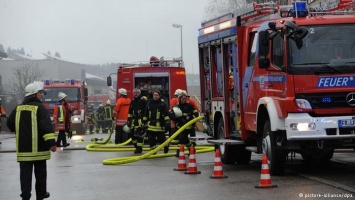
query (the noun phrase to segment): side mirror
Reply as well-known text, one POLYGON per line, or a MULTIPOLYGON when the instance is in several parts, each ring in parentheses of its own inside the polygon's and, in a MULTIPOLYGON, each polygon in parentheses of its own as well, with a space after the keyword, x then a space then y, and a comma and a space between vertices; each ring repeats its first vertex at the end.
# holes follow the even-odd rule
POLYGON ((258 64, 260 69, 265 69, 269 68, 270 64, 270 62, 269 58, 267 58, 264 56, 259 56, 258 64))
POLYGON ((259 63, 259 68, 265 69, 269 68, 270 64, 270 62, 269 58, 267 58, 268 53, 269 55, 269 41, 270 39, 269 32, 266 30, 259 32, 258 41, 259 48, 258 52, 259 56, 258 65, 259 63))
POLYGON ((259 48, 258 52, 260 56, 265 56, 269 54, 269 40, 270 40, 269 36, 269 32, 266 30, 262 31, 260 31, 259 34, 258 38, 259 48))
POLYGON ((107 86, 112 86, 112 80, 110 76, 108 76, 107 79, 107 86))

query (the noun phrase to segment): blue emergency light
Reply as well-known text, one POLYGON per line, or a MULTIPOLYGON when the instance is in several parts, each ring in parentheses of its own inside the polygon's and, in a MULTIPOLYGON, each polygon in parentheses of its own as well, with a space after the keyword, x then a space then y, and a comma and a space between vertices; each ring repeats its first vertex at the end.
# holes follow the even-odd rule
POLYGON ((44 83, 46 85, 50 85, 50 80, 45 80, 44 83))
POLYGON ((70 82, 71 85, 74 85, 75 84, 75 80, 73 79, 71 79, 70 82))
POLYGON ((297 1, 293 3, 293 17, 297 17, 295 18, 302 17, 306 17, 308 14, 307 5, 305 1, 297 1))

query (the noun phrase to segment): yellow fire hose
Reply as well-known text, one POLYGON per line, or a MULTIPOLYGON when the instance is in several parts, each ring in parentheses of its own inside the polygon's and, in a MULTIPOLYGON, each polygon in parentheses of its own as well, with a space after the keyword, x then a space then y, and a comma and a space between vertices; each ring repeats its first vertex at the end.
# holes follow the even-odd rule
MULTIPOLYGON (((166 157, 175 156, 175 153, 160 154, 156 155, 155 155, 159 150, 163 148, 167 145, 185 129, 189 126, 203 118, 199 117, 192 120, 186 124, 177 131, 169 138, 163 143, 156 148, 142 155, 137 156, 123 157, 107 159, 103 161, 104 166, 105 165, 113 165, 124 164, 138 161, 144 159, 149 158, 159 158, 166 157)), ((108 139, 103 143, 100 143, 90 144, 86 146, 86 150, 89 151, 118 151, 117 147, 119 146, 119 151, 132 151, 135 149, 132 147, 122 147, 132 141, 130 139, 123 143, 114 145, 112 144, 107 145, 107 142, 110 140, 111 134, 108 139)), ((214 146, 196 146, 195 149, 196 149, 196 153, 202 153, 214 151, 214 146)), ((179 149, 179 147, 172 147, 169 149, 179 149)), ((150 149, 148 148, 144 148, 145 151, 150 149)), ((185 150, 185 154, 189 153, 185 150)))

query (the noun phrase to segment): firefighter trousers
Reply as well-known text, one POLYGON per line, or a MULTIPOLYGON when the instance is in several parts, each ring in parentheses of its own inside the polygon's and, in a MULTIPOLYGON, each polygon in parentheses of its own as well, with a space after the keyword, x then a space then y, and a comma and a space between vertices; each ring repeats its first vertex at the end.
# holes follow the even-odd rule
POLYGON ((148 131, 147 132, 149 145, 150 147, 150 149, 155 149, 157 144, 157 141, 161 144, 165 142, 166 141, 165 132, 148 131))
POLYGON ((66 136, 65 131, 66 130, 59 130, 59 131, 56 144, 59 148, 61 146, 65 147, 67 144, 66 136))
POLYGON ((124 142, 128 140, 128 133, 127 133, 123 131, 123 126, 116 126, 115 131, 116 131, 115 134, 115 144, 123 143, 124 142))
POLYGON ((32 182, 32 175, 34 170, 34 172, 36 181, 35 182, 35 187, 37 199, 43 199, 47 192, 47 188, 46 184, 47 178, 47 171, 46 160, 42 160, 40 161, 28 161, 24 162, 24 161, 19 162, 20 168, 20 176, 21 190, 22 192, 20 196, 21 196, 23 200, 28 200, 31 198, 32 182))

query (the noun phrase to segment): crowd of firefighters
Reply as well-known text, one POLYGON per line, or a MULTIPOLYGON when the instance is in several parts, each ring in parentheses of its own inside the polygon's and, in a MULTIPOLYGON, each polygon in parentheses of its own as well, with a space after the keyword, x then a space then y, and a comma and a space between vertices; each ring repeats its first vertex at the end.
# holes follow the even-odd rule
MULTIPOLYGON (((115 127, 115 144, 123 143, 131 138, 135 149, 134 153, 142 153, 144 142, 146 138, 151 149, 155 149, 158 143, 163 143, 166 139, 166 132, 170 136, 189 121, 198 116, 199 109, 195 101, 191 99, 185 90, 177 89, 174 94, 174 98, 172 98, 168 104, 163 100, 160 91, 153 91, 152 99, 148 99, 141 95, 141 91, 137 88, 133 90, 133 99, 127 98, 127 90, 123 88, 118 90, 119 96, 114 106, 109 99, 104 106, 101 103, 95 113, 94 106, 90 104, 88 112, 89 126, 90 133, 93 133, 94 128, 96 133, 113 133, 113 127, 115 127)), ((194 124, 193 125, 188 127, 181 133, 179 137, 171 142, 175 144, 184 144, 187 148, 196 144, 189 140, 188 136, 196 136, 194 124)), ((164 146, 164 153, 168 153, 170 146, 164 146)))
MULTIPOLYGON (((168 104, 163 100, 160 91, 154 91, 152 98, 148 100, 146 97, 141 95, 141 91, 137 88, 133 90, 133 99, 127 98, 127 90, 123 88, 118 90, 119 96, 115 104, 111 104, 111 100, 107 100, 105 105, 100 104, 96 112, 92 103, 88 109, 88 121, 90 133, 114 133, 115 126, 115 144, 123 143, 131 138, 135 148, 134 153, 142 153, 142 148, 147 137, 149 146, 151 150, 156 148, 158 143, 162 143, 166 141, 166 132, 170 136, 192 119, 199 116, 199 109, 195 101, 191 99, 185 90, 177 89, 174 94, 174 98, 172 98, 168 104)), ((53 120, 55 128, 59 133, 56 143, 57 147, 66 147, 70 145, 66 139, 66 132, 69 139, 72 135, 71 124, 71 115, 74 112, 67 101, 67 96, 64 92, 59 92, 58 97, 58 102, 54 105, 53 120)), ((181 132, 179 136, 170 143, 183 144, 187 147, 194 146, 194 142, 189 140, 189 135, 192 137, 196 136, 195 130, 195 126, 191 125, 181 132)), ((3 107, 0 105, 1 116, 5 117, 6 113, 3 107)), ((168 145, 164 147, 164 153, 168 153, 169 147, 168 145)))

